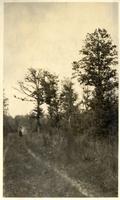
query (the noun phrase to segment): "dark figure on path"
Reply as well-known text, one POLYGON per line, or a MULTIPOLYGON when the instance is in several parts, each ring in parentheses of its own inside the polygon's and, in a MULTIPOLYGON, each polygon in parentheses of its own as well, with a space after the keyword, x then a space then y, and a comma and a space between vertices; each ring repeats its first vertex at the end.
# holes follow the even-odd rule
POLYGON ((19 136, 22 137, 23 135, 22 127, 19 127, 18 132, 19 136))

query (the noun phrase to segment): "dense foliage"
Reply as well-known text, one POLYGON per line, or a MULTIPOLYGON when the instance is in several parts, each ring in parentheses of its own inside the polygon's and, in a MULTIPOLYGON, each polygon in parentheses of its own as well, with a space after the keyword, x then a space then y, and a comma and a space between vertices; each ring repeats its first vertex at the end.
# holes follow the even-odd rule
POLYGON ((111 128, 111 124, 115 121, 117 116, 115 115, 117 104, 117 95, 116 90, 117 92, 118 83, 116 75, 116 69, 112 67, 118 64, 117 58, 117 54, 116 45, 113 44, 110 36, 105 29, 101 29, 99 28, 94 31, 94 32, 95 33, 87 34, 83 48, 80 51, 80 55, 81 57, 79 61, 75 62, 73 62, 73 67, 74 75, 78 80, 80 84, 84 84, 86 86, 92 87, 91 91, 92 91, 91 95, 92 95, 91 101, 89 101, 89 105, 90 107, 94 112, 95 120, 96 132, 100 134, 100 133, 107 134, 108 132, 111 128))

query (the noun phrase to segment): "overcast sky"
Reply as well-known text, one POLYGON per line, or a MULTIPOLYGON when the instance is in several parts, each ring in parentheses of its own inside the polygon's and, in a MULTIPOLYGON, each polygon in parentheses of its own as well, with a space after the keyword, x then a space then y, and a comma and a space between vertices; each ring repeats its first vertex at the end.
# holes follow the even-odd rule
MULTIPOLYGON (((6 95, 9 99, 9 113, 13 116, 20 114, 24 114, 29 113, 32 108, 32 104, 21 102, 13 97, 15 93, 13 87, 15 87, 18 80, 23 80, 24 76, 26 72, 27 68, 31 67, 38 68, 44 68, 59 75, 62 80, 63 77, 67 77, 71 76, 72 70, 72 61, 79 59, 79 51, 83 44, 86 34, 94 32, 95 28, 104 28, 110 33, 113 40, 115 44, 118 44, 118 7, 117 3, 77 3, 6 3, 4 9, 4 86, 6 95)), ((78 87, 76 85, 76 91, 79 91, 78 87)))

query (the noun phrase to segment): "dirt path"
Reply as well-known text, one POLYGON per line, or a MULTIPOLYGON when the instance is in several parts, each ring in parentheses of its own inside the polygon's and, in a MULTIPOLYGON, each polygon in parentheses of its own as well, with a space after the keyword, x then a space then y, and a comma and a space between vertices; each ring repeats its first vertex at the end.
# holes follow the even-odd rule
POLYGON ((39 155, 33 152, 33 150, 29 148, 26 144, 25 138, 20 138, 17 136, 13 136, 9 138, 7 142, 7 146, 4 151, 4 187, 3 189, 4 193, 4 197, 93 197, 100 196, 98 193, 93 190, 92 186, 89 185, 80 181, 78 182, 70 177, 65 171, 66 170, 63 171, 59 170, 54 164, 53 162, 52 165, 49 161, 44 158, 39 154, 39 155))
POLYGON ((8 147, 4 152, 5 156, 4 161, 4 197, 83 197, 85 196, 84 192, 82 193, 79 187, 68 177, 63 173, 59 172, 57 169, 52 167, 48 162, 43 160, 39 158, 33 153, 31 149, 28 149, 26 145, 25 140, 17 137, 12 137, 10 143, 13 145, 9 145, 9 149, 8 147))
POLYGON ((79 183, 75 180, 68 176, 66 172, 65 171, 61 171, 57 168, 53 166, 51 166, 51 164, 47 161, 44 160, 37 156, 36 155, 32 150, 27 147, 26 148, 27 152, 39 163, 43 163, 45 167, 45 168, 49 168, 49 169, 54 171, 55 173, 56 174, 60 176, 63 180, 64 181, 71 185, 71 187, 76 188, 74 189, 78 190, 78 192, 84 196, 89 197, 99 196, 97 195, 99 194, 94 191, 93 191, 92 187, 91 189, 89 185, 89 190, 86 186, 85 183, 84 183, 80 181, 79 183))

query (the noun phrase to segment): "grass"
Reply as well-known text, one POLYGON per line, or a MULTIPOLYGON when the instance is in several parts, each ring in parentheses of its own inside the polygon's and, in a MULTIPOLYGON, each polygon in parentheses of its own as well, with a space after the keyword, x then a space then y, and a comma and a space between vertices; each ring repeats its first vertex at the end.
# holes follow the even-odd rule
MULTIPOLYGON (((33 171, 32 173, 31 170, 22 168, 20 170, 19 167, 20 165, 25 162, 33 166, 34 164, 33 160, 27 156, 22 148, 22 139, 26 144, 36 155, 41 157, 45 160, 48 161, 59 169, 65 171, 68 175, 70 177, 78 181, 84 181, 87 185, 91 185, 94 190, 101 194, 100 197, 118 197, 118 146, 116 137, 112 137, 105 139, 101 139, 90 137, 88 133, 81 134, 77 134, 73 135, 72 131, 68 130, 64 131, 63 129, 52 128, 50 129, 43 129, 40 133, 32 132, 22 138, 17 139, 17 142, 15 137, 11 137, 15 146, 9 145, 11 146, 7 156, 7 160, 5 163, 5 168, 7 173, 4 180, 8 189, 8 197, 11 192, 9 186, 14 187, 14 184, 9 183, 8 179, 13 182, 19 183, 19 177, 23 176, 22 171, 27 175, 33 177, 38 169, 32 169, 33 171), (19 158, 19 151, 24 156, 19 158), (18 168, 18 178, 15 172, 18 168), (11 160, 14 162, 12 164, 11 160)), ((4 153, 7 146, 11 143, 11 139, 4 138, 4 153)), ((22 193, 19 190, 19 186, 16 192, 13 187, 14 192, 13 196, 18 196, 22 193)), ((28 184, 24 183, 23 185, 28 188, 23 195, 28 192, 32 186, 28 184)), ((29 194, 35 196, 37 195, 34 188, 34 191, 29 194)), ((42 192, 38 195, 42 195, 42 192)), ((35 184, 35 189, 37 187, 35 184)), ((54 190, 53 195, 54 197, 54 190)))
POLYGON ((42 155, 46 159, 53 163, 61 169, 65 169, 69 175, 69 176, 74 178, 79 181, 80 180, 91 184, 94 188, 100 192, 103 197, 117 197, 118 193, 118 160, 117 140, 112 139, 111 141, 107 139, 106 140, 102 139, 94 139, 89 137, 88 134, 74 136, 71 141, 67 141, 67 137, 64 137, 65 133, 61 130, 56 129, 52 129, 52 135, 49 135, 49 133, 43 130, 39 135, 36 133, 32 133, 27 139, 28 144, 37 155, 42 155))
MULTIPOLYGON (((44 160, 47 160, 41 158, 39 162, 32 157, 27 151, 27 146, 32 137, 31 135, 26 137, 20 138, 18 136, 14 135, 11 139, 10 141, 12 145, 9 144, 9 150, 8 150, 4 165, 4 197, 68 197, 75 197, 73 196, 79 197, 83 197, 83 194, 78 191, 75 187, 73 188, 71 184, 66 181, 58 174, 54 172, 53 168, 50 168, 45 165, 44 160)), ((36 138, 38 137, 33 136, 32 146, 37 148, 37 142, 40 142, 40 140, 35 140, 41 137, 36 138)))

